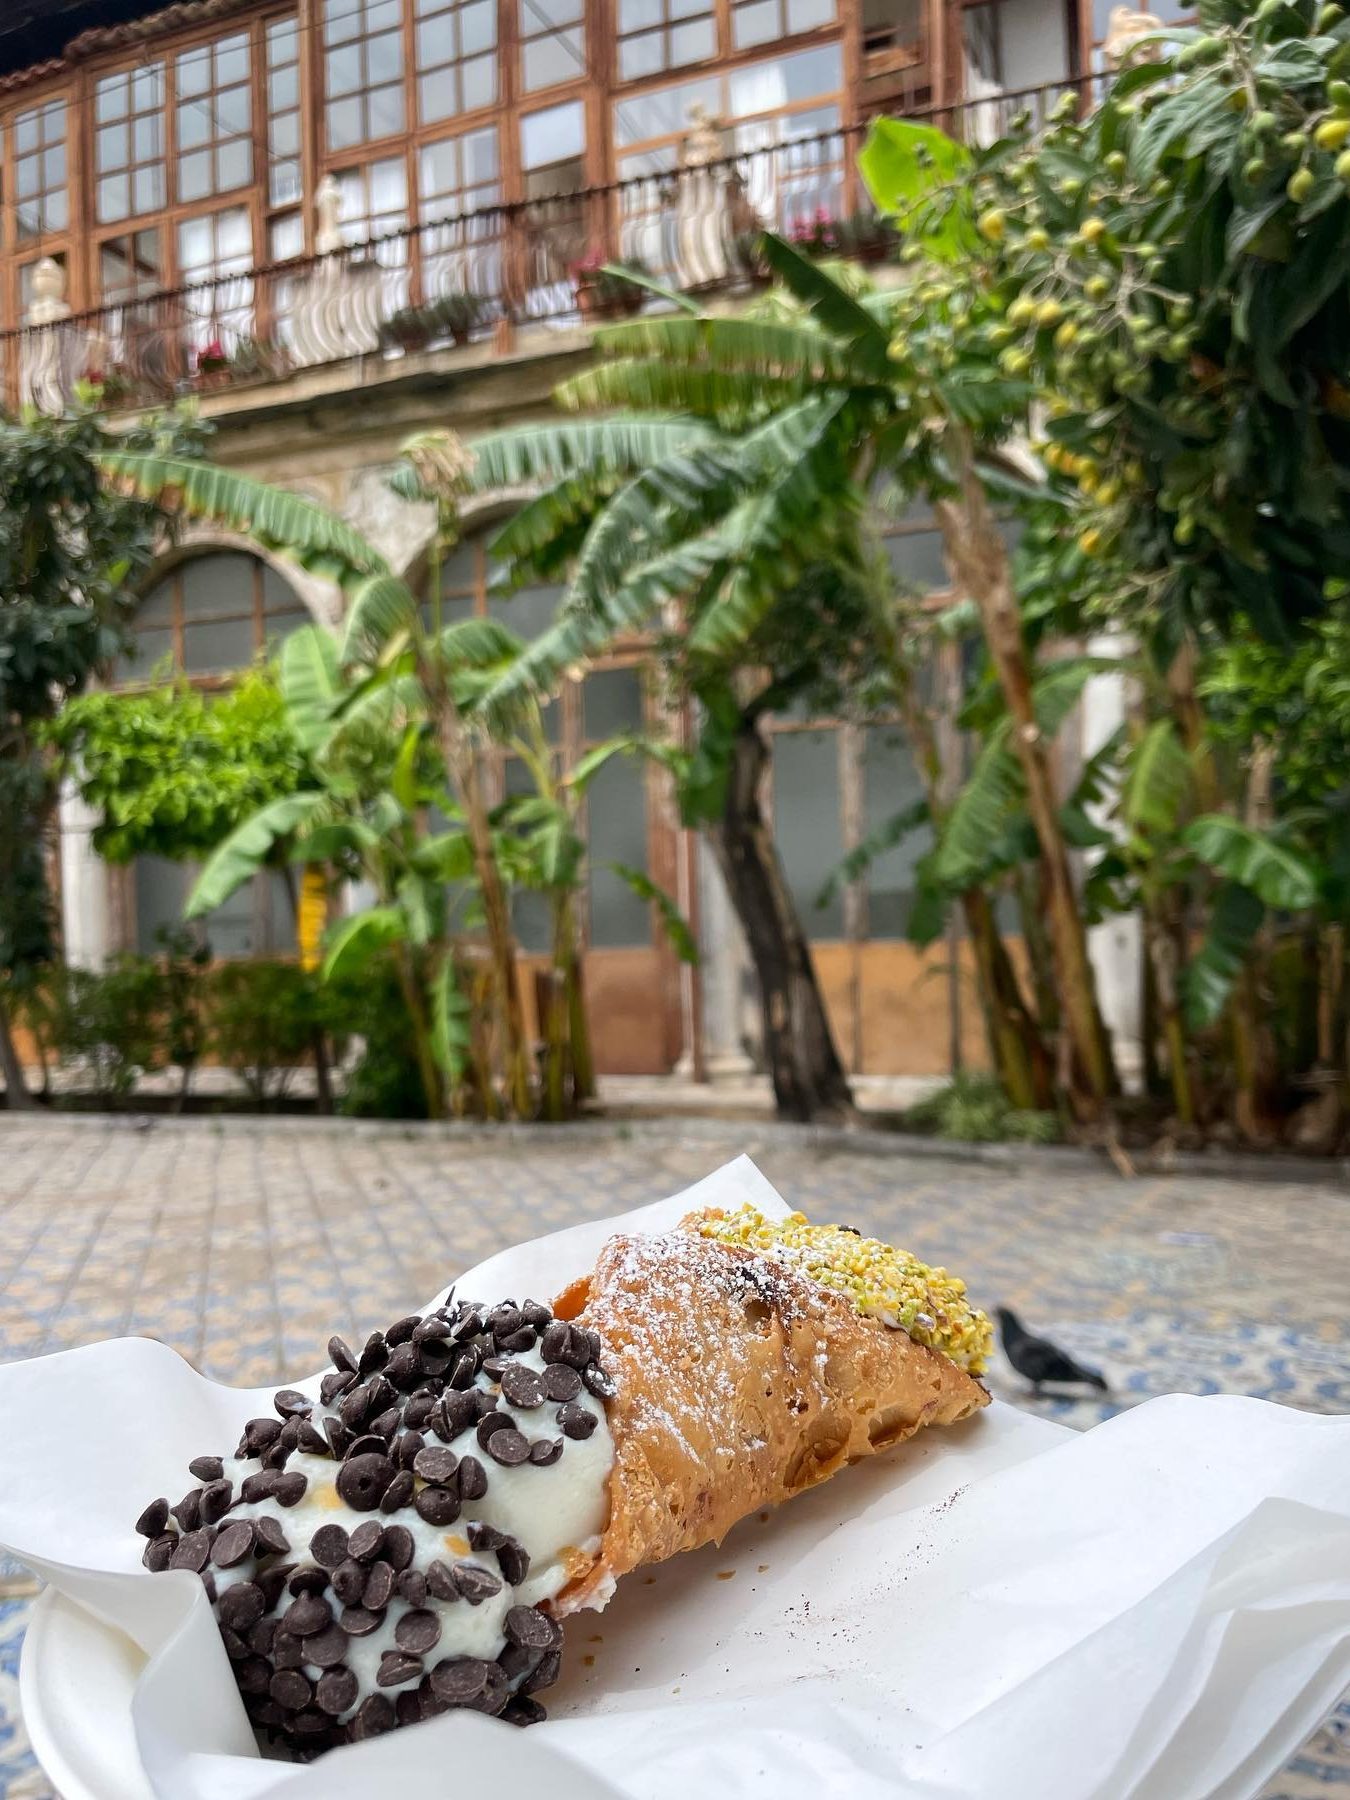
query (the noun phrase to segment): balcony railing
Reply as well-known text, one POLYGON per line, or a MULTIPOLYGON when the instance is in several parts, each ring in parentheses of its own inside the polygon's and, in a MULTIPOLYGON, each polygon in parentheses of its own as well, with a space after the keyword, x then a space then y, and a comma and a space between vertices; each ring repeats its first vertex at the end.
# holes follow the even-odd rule
MULTIPOLYGON (((316 196, 318 254, 73 313, 64 297, 64 273, 55 262, 39 264, 25 326, 0 334, 0 364, 8 404, 52 415, 67 409, 79 383, 97 383, 108 409, 155 407, 179 395, 274 384, 303 371, 360 359, 391 363, 431 350, 503 338, 528 325, 573 326, 661 301, 599 272, 605 261, 638 266, 666 285, 694 294, 751 287, 764 276, 755 245, 766 227, 796 238, 812 250, 867 258, 888 255, 894 240, 868 210, 853 165, 863 126, 725 154, 719 130, 699 120, 671 165, 607 186, 466 212, 351 245, 340 242, 332 187, 316 196)), ((1023 111, 1040 123, 1067 87, 1057 84, 920 112, 970 140, 992 141, 1023 111)))

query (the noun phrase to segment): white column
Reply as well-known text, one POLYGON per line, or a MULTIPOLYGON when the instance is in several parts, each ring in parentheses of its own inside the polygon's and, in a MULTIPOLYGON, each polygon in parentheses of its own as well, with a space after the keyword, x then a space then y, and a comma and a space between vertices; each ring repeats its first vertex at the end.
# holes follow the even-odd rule
POLYGON ((702 838, 697 850, 700 962, 698 971, 702 990, 702 1028, 705 1068, 710 1081, 740 1077, 751 1073, 754 1066, 745 1046, 758 1040, 754 983, 748 948, 716 862, 702 838))
MULTIPOLYGON (((1142 1001, 1143 945, 1139 916, 1134 914, 1116 917, 1089 929, 1088 945, 1104 1021, 1110 1034, 1121 1079, 1127 1091, 1137 1091, 1142 1077, 1142 1001)), ((1086 762, 1126 720, 1128 701, 1127 677, 1110 673, 1095 676, 1087 683, 1082 704, 1082 754, 1086 762)), ((1096 657, 1120 659, 1131 653, 1129 642, 1114 634, 1092 639, 1087 652, 1096 657)), ((1096 822, 1105 824, 1099 809, 1092 809, 1096 822)), ((1096 860, 1096 853, 1088 853, 1089 864, 1096 860)))
POLYGON ((112 914, 108 867, 92 848, 92 830, 98 816, 87 806, 69 782, 61 791, 58 813, 61 868, 62 930, 65 959, 70 966, 95 970, 102 968, 112 949, 112 914))

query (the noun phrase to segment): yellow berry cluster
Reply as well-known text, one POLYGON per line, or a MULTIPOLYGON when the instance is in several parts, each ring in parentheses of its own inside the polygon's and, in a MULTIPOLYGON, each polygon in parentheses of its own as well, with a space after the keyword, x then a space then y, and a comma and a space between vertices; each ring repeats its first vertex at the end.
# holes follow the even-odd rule
POLYGON ((903 1330, 917 1342, 941 1351, 958 1364, 976 1375, 984 1369, 992 1348, 992 1327, 984 1313, 970 1306, 964 1283, 941 1268, 932 1269, 908 1253, 836 1225, 812 1225, 799 1211, 773 1221, 748 1205, 733 1215, 710 1210, 696 1221, 700 1235, 727 1244, 740 1245, 786 1263, 819 1282, 848 1295, 860 1314, 903 1330))

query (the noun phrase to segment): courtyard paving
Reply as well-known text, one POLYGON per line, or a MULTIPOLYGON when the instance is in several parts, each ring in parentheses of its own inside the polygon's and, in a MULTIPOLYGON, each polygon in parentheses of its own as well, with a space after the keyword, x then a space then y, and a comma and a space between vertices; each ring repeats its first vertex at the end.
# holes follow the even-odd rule
MULTIPOLYGON (((792 1204, 888 1238, 961 1272, 981 1303, 1005 1302, 1109 1375, 1111 1397, 1088 1402, 1031 1398, 1005 1367, 991 1381, 1000 1396, 1081 1427, 1163 1391, 1246 1393, 1321 1412, 1350 1412, 1350 1189, 1340 1182, 1250 1183, 1201 1176, 1136 1178, 1033 1158, 1016 1167, 826 1148, 770 1126, 700 1122, 494 1139, 284 1122, 0 1120, 0 1359, 34 1356, 124 1333, 149 1333, 171 1344, 216 1380, 260 1385, 314 1366, 331 1331, 355 1338, 433 1293, 462 1268, 510 1242, 665 1196, 747 1149, 792 1204)), ((49 1800, 51 1790, 27 1751, 17 1707, 17 1664, 33 1583, 0 1559, 0 1800, 49 1800)), ((1350 1790, 1350 1707, 1343 1707, 1267 1792, 1267 1800, 1304 1800, 1350 1790)))

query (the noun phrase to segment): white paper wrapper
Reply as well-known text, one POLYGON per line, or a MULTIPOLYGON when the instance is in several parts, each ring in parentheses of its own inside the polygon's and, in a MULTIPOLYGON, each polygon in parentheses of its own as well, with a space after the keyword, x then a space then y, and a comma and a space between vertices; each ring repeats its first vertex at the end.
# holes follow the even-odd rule
MULTIPOLYGON (((930 1432, 737 1529, 725 1544, 627 1578, 607 1612, 570 1620, 564 1680, 548 1695, 550 1722, 523 1732, 477 1715, 454 1713, 299 1767, 259 1758, 201 1585, 189 1574, 146 1575, 131 1524, 150 1494, 179 1491, 189 1457, 233 1443, 243 1419, 268 1409, 273 1390, 229 1390, 206 1381, 162 1345, 133 1338, 0 1369, 4 1451, 0 1540, 69 1599, 128 1635, 135 1656, 108 1634, 108 1681, 88 1680, 92 1716, 44 1717, 45 1733, 125 1741, 125 1717, 99 1717, 101 1694, 128 1696, 145 1791, 167 1800, 353 1800, 507 1777, 562 1800, 667 1800, 807 1791, 834 1800, 1240 1800, 1288 1758, 1350 1683, 1350 1419, 1307 1416, 1252 1400, 1177 1398, 1153 1402, 1079 1437, 997 1405, 959 1429, 930 1432)), ((663 1229, 695 1205, 785 1207, 744 1158, 671 1201, 505 1251, 460 1279, 460 1291, 484 1298, 556 1291, 585 1270, 614 1229, 663 1229)), ((43 1670, 27 1670, 29 1694, 43 1692, 43 1670)))

